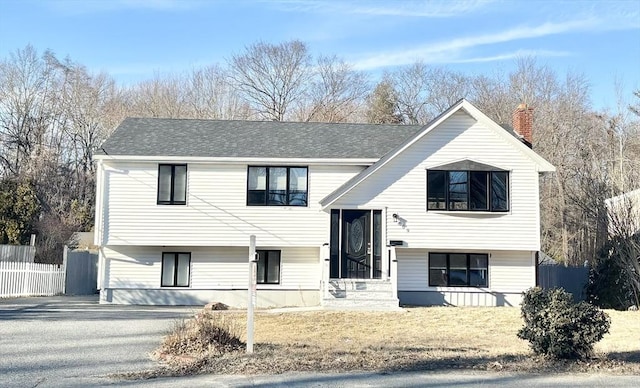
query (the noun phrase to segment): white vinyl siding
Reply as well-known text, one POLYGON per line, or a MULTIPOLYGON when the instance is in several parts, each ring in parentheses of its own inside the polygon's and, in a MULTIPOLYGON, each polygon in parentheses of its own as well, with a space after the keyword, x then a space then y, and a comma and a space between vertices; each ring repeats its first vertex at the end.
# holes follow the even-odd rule
POLYGON ((418 249, 396 249, 396 257, 398 261, 397 269, 398 273, 398 290, 409 291, 420 291, 428 289, 428 253, 426 250, 418 249))
MULTIPOLYGON (((248 248, 234 247, 177 247, 175 252, 191 252, 191 278, 189 289, 246 289, 248 281, 248 248)), ((105 247, 103 257, 106 266, 105 277, 105 288, 150 289, 161 288, 162 253, 171 251, 166 247, 138 247, 121 246, 117 247, 105 247)), ((265 249, 276 249, 281 251, 280 284, 259 284, 257 289, 319 289, 321 270, 319 259, 319 248, 277 248, 265 247, 265 249)))
MULTIPOLYGON (((495 251, 491 252, 475 252, 479 253, 489 253, 488 275, 489 285, 481 288, 495 292, 518 293, 535 286, 535 263, 531 251, 495 251)), ((398 291, 454 290, 460 292, 475 292, 473 287, 428 287, 428 256, 429 250, 423 249, 401 249, 396 250, 398 265, 398 291)), ((457 251, 461 253, 467 252, 457 251)))
POLYGON ((489 276, 491 287, 499 290, 503 292, 522 292, 531 287, 535 287, 535 258, 532 252, 500 252, 493 252, 489 262, 489 276))
POLYGON ((540 249, 539 234, 539 206, 538 175, 535 164, 529 157, 489 129, 463 112, 458 112, 392 160, 334 203, 334 207, 351 208, 380 209, 387 208, 387 240, 403 240, 408 247, 447 250, 525 250, 534 251, 540 249), (430 168, 464 159, 468 159, 510 171, 510 211, 503 213, 426 211, 426 171, 430 168), (389 217, 394 213, 398 215, 401 222, 394 222, 389 217))
POLYGON ((187 164, 187 206, 161 206, 156 204, 158 163, 105 162, 104 181, 105 186, 102 245, 195 246, 247 246, 249 235, 255 234, 259 245, 268 246, 320 246, 327 241, 329 220, 329 215, 321 210, 318 202, 364 168, 363 166, 341 166, 309 165, 308 180, 309 207, 291 206, 247 206, 247 164, 187 164))

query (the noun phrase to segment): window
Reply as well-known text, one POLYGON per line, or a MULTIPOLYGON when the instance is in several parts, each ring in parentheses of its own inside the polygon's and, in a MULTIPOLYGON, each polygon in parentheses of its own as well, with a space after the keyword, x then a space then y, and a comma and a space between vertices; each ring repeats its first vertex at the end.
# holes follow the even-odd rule
POLYGON ((307 197, 308 167, 261 167, 249 166, 248 171, 247 198, 247 205, 252 206, 307 206, 307 197))
POLYGON ((509 210, 508 189, 508 171, 459 171, 427 170, 427 210, 454 210, 504 212, 509 210))
POLYGON ((258 257, 257 270, 257 284, 280 284, 280 272, 281 252, 278 250, 257 250, 258 257))
POLYGON ((191 253, 164 252, 162 256, 161 285, 163 287, 189 287, 190 275, 190 267, 191 253))
POLYGON ((488 287, 487 277, 488 273, 488 254, 443 253, 429 253, 429 286, 480 287, 488 287))
POLYGON ((176 165, 168 164, 160 164, 158 171, 158 187, 157 204, 168 205, 186 205, 186 199, 187 166, 183 164, 176 165))

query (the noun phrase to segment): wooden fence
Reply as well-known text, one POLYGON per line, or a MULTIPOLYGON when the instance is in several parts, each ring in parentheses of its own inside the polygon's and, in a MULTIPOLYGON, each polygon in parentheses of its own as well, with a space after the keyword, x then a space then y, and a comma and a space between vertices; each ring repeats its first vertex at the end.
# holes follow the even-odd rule
POLYGON ((65 294, 70 295, 91 295, 97 293, 98 254, 87 251, 72 251, 65 247, 66 278, 65 285, 65 294))
POLYGON ((65 276, 66 270, 64 265, 23 262, 0 261, 0 297, 44 296, 50 296, 64 293, 65 283, 65 276))
POLYGON ((36 249, 35 246, 25 245, 0 245, 0 261, 25 262, 34 262, 35 254, 36 249))
POLYGON ((573 295, 575 301, 585 300, 586 296, 585 288, 588 282, 589 276, 589 267, 580 266, 566 267, 562 265, 540 265, 538 268, 538 275, 537 284, 543 288, 562 288, 573 295))

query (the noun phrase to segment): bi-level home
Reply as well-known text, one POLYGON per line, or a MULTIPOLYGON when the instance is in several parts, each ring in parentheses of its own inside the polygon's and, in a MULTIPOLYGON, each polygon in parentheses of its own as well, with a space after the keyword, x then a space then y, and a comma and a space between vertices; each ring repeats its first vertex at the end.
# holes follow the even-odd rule
POLYGON ((539 175, 555 168, 531 149, 532 108, 521 104, 514 113, 514 128, 498 125, 463 98, 425 126, 132 118, 125 119, 94 157, 97 162, 96 243, 100 252, 100 302, 130 304, 201 304, 213 301, 239 307, 246 306, 249 268, 249 236, 257 236, 257 303, 259 307, 295 306, 359 307, 363 306, 396 308, 400 305, 518 305, 523 291, 535 285, 536 255, 540 248, 539 175))

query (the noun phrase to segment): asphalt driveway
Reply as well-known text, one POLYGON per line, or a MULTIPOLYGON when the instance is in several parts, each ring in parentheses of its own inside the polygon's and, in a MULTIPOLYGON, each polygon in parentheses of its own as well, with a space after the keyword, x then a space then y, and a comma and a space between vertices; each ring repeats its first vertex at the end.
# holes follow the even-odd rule
POLYGON ((67 387, 91 385, 108 374, 152 368, 154 364, 148 354, 158 345, 161 338, 177 320, 193 314, 194 307, 117 306, 97 304, 97 297, 62 297, 0 299, 0 387, 41 387, 62 386, 67 387))

